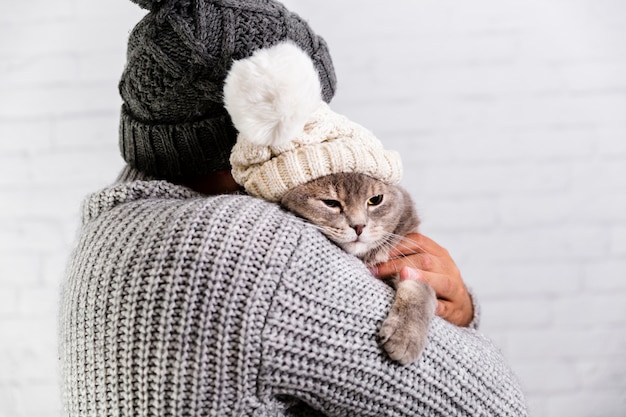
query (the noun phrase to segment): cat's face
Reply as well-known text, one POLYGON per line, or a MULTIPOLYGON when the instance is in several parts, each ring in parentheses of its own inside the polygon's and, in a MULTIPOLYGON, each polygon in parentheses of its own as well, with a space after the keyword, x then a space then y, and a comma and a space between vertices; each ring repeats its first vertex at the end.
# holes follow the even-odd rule
POLYGON ((385 257, 390 248, 398 241, 398 237, 414 230, 419 222, 409 195, 400 187, 390 185, 362 174, 343 173, 329 175, 296 187, 288 192, 280 202, 284 207, 320 227, 323 233, 347 252, 363 259, 371 257, 373 251, 378 253, 383 249, 385 257))

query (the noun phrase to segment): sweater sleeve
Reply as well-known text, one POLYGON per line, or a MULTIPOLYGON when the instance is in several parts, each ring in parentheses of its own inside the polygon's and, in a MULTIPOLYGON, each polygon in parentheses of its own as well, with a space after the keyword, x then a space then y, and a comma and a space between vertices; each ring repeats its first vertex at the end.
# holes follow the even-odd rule
POLYGON ((513 375, 494 346, 474 329, 456 327, 435 318, 424 354, 418 362, 404 368, 388 360, 375 338, 394 296, 391 289, 371 275, 361 262, 340 250, 315 230, 271 204, 245 196, 219 196, 207 198, 164 181, 124 181, 89 197, 83 208, 83 224, 64 279, 59 319, 61 384, 66 415, 79 417, 156 415, 283 416, 526 416, 522 395, 513 375))
POLYGON ((467 289, 469 293, 473 307, 473 316, 471 322, 467 326, 467 327, 475 330, 479 330, 481 315, 481 307, 478 301, 475 293, 472 289, 468 287, 467 289))
POLYGON ((373 277, 358 261, 327 242, 318 232, 305 230, 295 251, 289 261, 275 294, 263 333, 262 367, 259 382, 266 395, 293 401, 295 408, 315 409, 328 416, 513 416, 518 417, 527 415, 524 397, 514 375, 495 346, 476 329, 456 327, 437 317, 432 322, 426 349, 417 362, 405 367, 391 361, 378 344, 376 335, 393 299, 393 290, 373 277))

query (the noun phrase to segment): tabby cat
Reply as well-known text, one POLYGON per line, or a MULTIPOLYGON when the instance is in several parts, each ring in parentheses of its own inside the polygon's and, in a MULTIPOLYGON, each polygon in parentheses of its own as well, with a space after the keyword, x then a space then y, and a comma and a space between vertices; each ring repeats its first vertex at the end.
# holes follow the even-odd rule
MULTIPOLYGON (((282 206, 319 227, 326 236, 345 251, 358 257, 368 266, 387 260, 391 249, 408 233, 416 231, 419 221, 412 199, 406 190, 399 186, 390 185, 366 175, 357 173, 337 173, 323 177, 293 188, 282 197, 282 206)), ((417 359, 425 346, 428 328, 436 306, 436 297, 431 287, 424 283, 411 280, 401 280, 396 276, 391 282, 396 291, 392 306, 379 332, 380 342, 390 358, 404 365, 411 363, 417 359)))

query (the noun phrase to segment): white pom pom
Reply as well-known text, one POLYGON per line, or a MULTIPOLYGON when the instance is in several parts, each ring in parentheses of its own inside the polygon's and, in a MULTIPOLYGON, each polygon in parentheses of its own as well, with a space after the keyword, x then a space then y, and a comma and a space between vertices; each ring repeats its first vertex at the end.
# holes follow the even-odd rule
POLYGON ((303 132, 305 123, 322 102, 320 81, 316 70, 309 56, 292 42, 287 41, 268 48, 256 51, 251 57, 234 62, 225 81, 224 92, 224 102, 236 129, 250 142, 264 146, 277 146, 286 145, 303 132))

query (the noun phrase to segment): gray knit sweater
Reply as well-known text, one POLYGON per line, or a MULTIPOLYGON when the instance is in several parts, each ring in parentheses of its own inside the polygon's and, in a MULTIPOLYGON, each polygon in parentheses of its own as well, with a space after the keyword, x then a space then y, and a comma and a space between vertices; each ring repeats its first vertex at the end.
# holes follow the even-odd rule
POLYGON ((372 276, 359 261, 337 248, 316 230, 272 204, 242 194, 207 197, 168 182, 125 180, 86 198, 83 221, 77 245, 70 260, 63 289, 60 321, 61 361, 64 401, 67 415, 91 417, 188 416, 527 416, 524 398, 516 379, 495 346, 476 330, 454 326, 436 317, 432 325, 426 350, 417 362, 404 368, 388 359, 375 338, 393 297, 392 289, 372 276))

